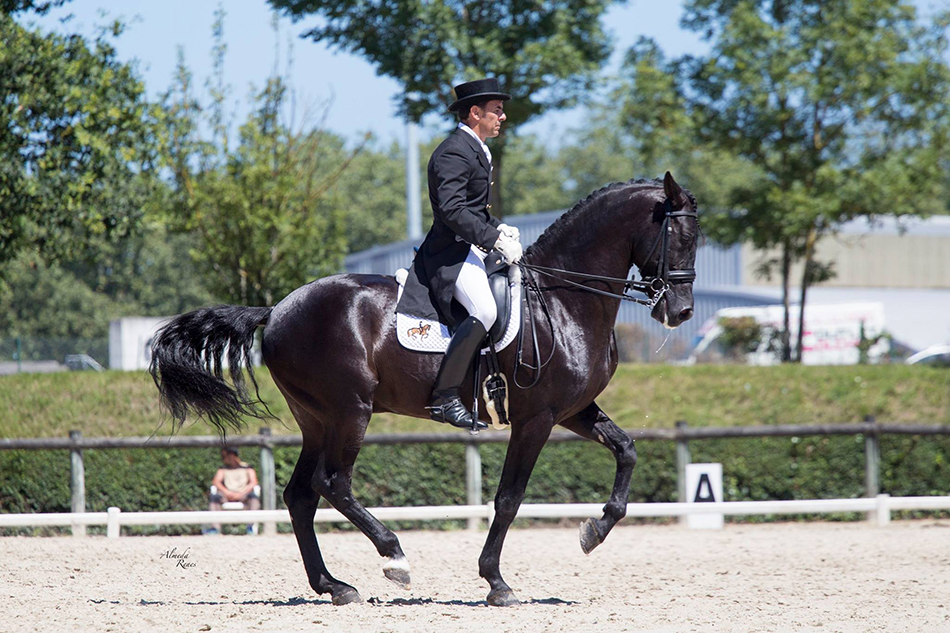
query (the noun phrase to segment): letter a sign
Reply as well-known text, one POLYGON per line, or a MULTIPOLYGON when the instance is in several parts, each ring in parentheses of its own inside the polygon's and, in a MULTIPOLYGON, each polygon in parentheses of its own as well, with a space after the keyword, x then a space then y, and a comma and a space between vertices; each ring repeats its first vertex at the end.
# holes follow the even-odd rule
MULTIPOLYGON (((686 469, 687 497, 686 502, 692 504, 716 503, 723 501, 722 482, 722 465, 718 463, 702 463, 700 464, 687 464, 686 469)), ((724 524, 724 516, 720 513, 703 513, 701 514, 689 514, 687 518, 688 527, 696 529, 721 529, 724 524)))

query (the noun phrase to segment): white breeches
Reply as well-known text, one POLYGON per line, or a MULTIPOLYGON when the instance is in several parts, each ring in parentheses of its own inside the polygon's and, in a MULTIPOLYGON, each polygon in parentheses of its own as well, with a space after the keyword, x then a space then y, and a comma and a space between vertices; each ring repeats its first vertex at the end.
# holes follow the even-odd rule
POLYGON ((480 320, 486 329, 490 329, 496 320, 497 314, 495 302, 489 287, 485 266, 483 261, 487 254, 474 246, 472 246, 457 278, 454 293, 454 297, 467 311, 470 315, 480 320))

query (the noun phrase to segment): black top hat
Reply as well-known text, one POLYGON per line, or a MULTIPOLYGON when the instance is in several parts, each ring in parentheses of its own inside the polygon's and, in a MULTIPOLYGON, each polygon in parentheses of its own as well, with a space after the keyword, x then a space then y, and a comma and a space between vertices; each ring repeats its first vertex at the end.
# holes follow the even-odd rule
POLYGON ((449 111, 454 112, 460 109, 463 104, 471 105, 480 102, 498 99, 504 101, 511 99, 511 95, 500 92, 498 81, 496 78, 488 78, 460 84, 454 88, 454 92, 457 100, 449 107, 449 111))

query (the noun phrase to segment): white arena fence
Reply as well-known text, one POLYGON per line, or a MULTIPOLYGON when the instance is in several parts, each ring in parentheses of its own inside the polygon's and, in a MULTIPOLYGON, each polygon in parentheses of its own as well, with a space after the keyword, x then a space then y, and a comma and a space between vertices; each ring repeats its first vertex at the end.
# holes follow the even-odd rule
MULTIPOLYGON (((677 422, 675 428, 627 430, 632 439, 676 441, 678 499, 687 499, 685 470, 691 461, 689 440, 736 438, 860 435, 864 436, 865 470, 865 494, 864 498, 839 499, 698 503, 629 503, 627 517, 685 517, 691 514, 752 515, 867 512, 869 520, 886 525, 893 510, 950 510, 950 497, 892 497, 880 494, 880 436, 887 434, 930 436, 950 434, 950 424, 878 423, 870 416, 863 423, 724 427, 689 427, 686 422, 677 422)), ((276 533, 276 523, 290 522, 288 511, 276 509, 275 446, 300 446, 300 435, 275 436, 265 427, 256 435, 227 437, 228 446, 259 446, 261 453, 259 478, 262 488, 262 511, 121 512, 120 508, 109 508, 108 512, 85 512, 85 488, 84 449, 174 448, 220 448, 225 444, 218 436, 132 437, 86 438, 78 431, 71 431, 68 438, 0 439, 0 450, 69 450, 70 463, 71 513, 0 514, 0 527, 70 526, 75 537, 85 535, 85 525, 106 525, 108 536, 117 536, 122 525, 160 525, 264 522, 264 533, 276 533)), ((363 444, 465 443, 467 505, 374 508, 370 510, 381 520, 428 520, 467 519, 472 530, 493 517, 493 506, 482 501, 480 444, 508 442, 508 432, 485 432, 476 436, 460 433, 367 434, 363 444)), ((525 518, 577 518, 600 517, 602 504, 524 504, 517 516, 525 518)), ((347 520, 334 510, 319 509, 315 522, 342 522, 347 520)), ((567 431, 553 431, 548 442, 587 441, 567 431)))
MULTIPOLYGON (((694 503, 632 503, 627 505, 627 517, 684 517, 688 515, 720 514, 730 516, 744 515, 813 514, 852 512, 866 512, 873 523, 883 527, 890 523, 892 511, 911 510, 950 510, 950 496, 920 497, 891 497, 885 493, 874 498, 694 503)), ((118 507, 110 507, 107 512, 13 514, 0 514, 0 527, 59 526, 63 527, 106 526, 107 538, 119 538, 122 526, 145 525, 178 525, 220 523, 289 523, 291 519, 288 510, 156 512, 122 512, 118 507)), ((460 519, 492 520, 494 512, 493 503, 483 505, 391 507, 369 508, 379 520, 414 520, 418 521, 460 519)), ((603 511, 603 504, 522 504, 517 518, 599 518, 603 511)), ((318 509, 315 516, 315 523, 348 522, 343 515, 333 509, 318 509)))

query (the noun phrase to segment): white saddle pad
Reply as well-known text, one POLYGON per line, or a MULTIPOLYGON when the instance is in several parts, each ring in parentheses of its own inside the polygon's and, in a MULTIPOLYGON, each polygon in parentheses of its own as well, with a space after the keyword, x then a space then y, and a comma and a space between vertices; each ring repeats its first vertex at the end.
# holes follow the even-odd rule
MULTIPOLYGON (((396 313, 397 339, 402 346, 413 351, 441 353, 445 352, 451 339, 448 327, 436 320, 432 320, 405 314, 396 313)), ((495 349, 499 351, 507 347, 515 338, 520 327, 521 288, 519 267, 513 267, 509 276, 509 286, 511 293, 511 317, 503 337, 495 349)), ((409 272, 405 269, 398 269, 395 275, 398 286, 397 303, 401 295, 409 272)), ((480 353, 489 354, 489 347, 484 347, 480 353)))

